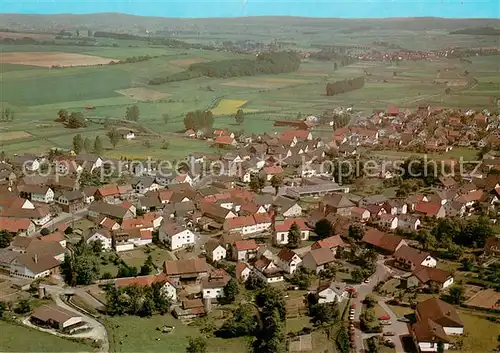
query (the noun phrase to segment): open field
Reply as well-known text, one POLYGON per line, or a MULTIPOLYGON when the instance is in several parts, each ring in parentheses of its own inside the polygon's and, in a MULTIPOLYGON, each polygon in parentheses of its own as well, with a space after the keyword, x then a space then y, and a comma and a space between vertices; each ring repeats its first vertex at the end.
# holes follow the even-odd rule
POLYGON ((129 98, 134 99, 140 101, 154 101, 163 99, 169 97, 168 93, 161 92, 150 89, 144 88, 131 88, 127 89, 119 90, 116 92, 129 98))
POLYGON ((459 310, 459 314, 464 324, 463 348, 454 352, 461 353, 468 353, 491 352, 497 347, 498 343, 497 338, 500 331, 500 324, 487 320, 485 316, 473 314, 467 311, 459 310))
MULTIPOLYGON (((199 331, 199 327, 183 324, 169 315, 162 316, 157 315, 150 318, 142 318, 129 316, 106 318, 105 324, 110 335, 111 345, 111 351, 118 352, 172 352, 170 353, 184 352, 188 343, 189 337, 195 337, 200 335, 199 331), (166 325, 175 326, 175 330, 170 334, 163 334, 155 328, 161 328, 166 325)), ((230 353, 239 352, 243 352, 247 350, 247 345, 244 338, 239 339, 229 339, 211 338, 207 340, 209 353, 224 352, 230 353)))
POLYGON ((23 131, 1 132, 2 130, 0 129, 0 141, 5 141, 19 139, 31 137, 32 135, 24 131, 23 131))
POLYGON ((36 66, 43 67, 51 67, 56 66, 60 67, 83 66, 104 65, 114 60, 88 55, 60 52, 53 52, 49 53, 43 52, 12 52, 10 53, 2 53, 1 58, 2 62, 10 64, 15 64, 36 66))
MULTIPOLYGON (((235 114, 237 111, 239 109, 247 103, 247 101, 243 100, 233 100, 223 99, 221 100, 220 100, 215 108, 211 110, 214 115, 226 115, 235 114)), ((244 112, 252 112, 257 110, 247 109, 243 109, 244 112)))
POLYGON ((187 67, 193 64, 202 62, 206 62, 207 60, 202 58, 196 57, 191 57, 193 58, 183 59, 179 59, 170 61, 169 64, 182 67, 187 67))
POLYGON ((305 80, 293 79, 289 79, 281 78, 283 79, 275 78, 259 78, 257 79, 241 79, 228 82, 221 84, 223 85, 235 87, 254 88, 275 89, 292 85, 297 85, 309 82, 305 80))
POLYGON ((91 347, 81 343, 72 341, 33 329, 27 327, 9 323, 4 321, 0 321, 0 350, 3 352, 44 352, 48 351, 55 352, 90 352, 95 350, 91 347))
POLYGON ((0 31, 0 37, 3 38, 19 39, 29 37, 29 38, 38 39, 54 39, 55 37, 54 35, 50 34, 37 33, 23 32, 15 32, 17 33, 11 32, 6 32, 0 31))

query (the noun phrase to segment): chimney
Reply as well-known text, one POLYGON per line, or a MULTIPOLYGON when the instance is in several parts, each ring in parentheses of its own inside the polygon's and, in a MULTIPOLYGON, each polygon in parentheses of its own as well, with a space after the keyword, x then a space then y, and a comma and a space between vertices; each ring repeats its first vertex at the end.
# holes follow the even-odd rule
POLYGON ((34 255, 33 259, 35 264, 38 263, 38 259, 37 254, 34 254, 34 255))

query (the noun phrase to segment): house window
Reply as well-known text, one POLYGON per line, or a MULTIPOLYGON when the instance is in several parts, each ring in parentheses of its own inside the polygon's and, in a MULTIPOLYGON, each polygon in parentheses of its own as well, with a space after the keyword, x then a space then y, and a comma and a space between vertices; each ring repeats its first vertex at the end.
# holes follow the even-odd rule
POLYGON ((205 292, 208 294, 210 294, 210 291, 208 290, 205 292))

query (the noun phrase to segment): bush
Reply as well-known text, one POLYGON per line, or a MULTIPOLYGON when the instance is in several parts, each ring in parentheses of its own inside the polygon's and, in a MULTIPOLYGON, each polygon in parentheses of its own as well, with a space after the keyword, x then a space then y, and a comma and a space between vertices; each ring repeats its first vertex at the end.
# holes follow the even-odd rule
POLYGON ((109 272, 105 272, 101 277, 101 279, 105 280, 108 279, 112 279, 113 277, 113 275, 109 272))
POLYGON ((50 230, 46 228, 42 228, 40 232, 41 235, 44 236, 48 235, 50 234, 50 230))
POLYGON ((64 230, 64 234, 69 235, 73 233, 73 228, 71 227, 67 227, 65 231, 64 230))

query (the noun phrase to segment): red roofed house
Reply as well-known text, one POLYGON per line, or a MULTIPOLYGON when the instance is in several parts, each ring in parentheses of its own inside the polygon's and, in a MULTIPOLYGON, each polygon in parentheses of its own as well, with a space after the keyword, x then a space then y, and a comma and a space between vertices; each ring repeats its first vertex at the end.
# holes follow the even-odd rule
POLYGON ((220 136, 216 138, 214 144, 222 147, 233 146, 233 147, 237 146, 237 142, 233 137, 229 136, 220 136))
POLYGON ((248 278, 251 272, 251 270, 248 266, 248 265, 244 263, 238 262, 236 265, 235 273, 237 280, 241 282, 245 282, 248 278))
POLYGON ((373 228, 371 228, 366 231, 364 236, 362 242, 372 246, 384 252, 392 254, 396 252, 402 246, 407 244, 404 239, 398 236, 391 235, 373 228))
POLYGON ((331 250, 334 255, 336 255, 336 254, 338 247, 343 247, 346 245, 342 240, 340 236, 341 235, 336 235, 320 240, 311 245, 311 250, 315 250, 321 248, 326 248, 331 250))
POLYGON ((297 224, 298 228, 301 233, 302 240, 306 240, 309 239, 310 229, 305 223, 305 220, 301 218, 290 218, 280 222, 276 222, 274 226, 275 233, 274 240, 275 244, 280 245, 284 245, 288 244, 288 234, 291 227, 294 223, 297 224))
POLYGON ((271 226, 272 225, 272 221, 271 216, 267 213, 258 213, 253 215, 255 222, 257 232, 260 232, 268 230, 271 226))
POLYGON ((306 254, 303 258, 302 266, 303 266, 317 273, 327 268, 330 264, 334 263, 335 259, 334 255, 329 249, 325 248, 321 248, 314 250, 312 250, 306 254))
POLYGON ((224 223, 224 230, 228 232, 239 232, 245 235, 257 233, 257 227, 253 216, 241 216, 227 219, 226 219, 224 223))
POLYGON ((415 204, 414 212, 428 217, 432 217, 441 218, 445 217, 446 214, 445 209, 443 205, 437 203, 425 202, 420 202, 415 204))
POLYGON ((175 302, 177 299, 177 290, 174 281, 168 277, 162 272, 162 273, 154 275, 143 276, 127 278, 121 278, 116 280, 115 285, 117 288, 131 286, 148 287, 155 283, 162 283, 161 292, 162 296, 171 300, 175 302))
POLYGON ((367 209, 359 207, 353 207, 351 210, 351 217, 355 220, 359 222, 367 222, 370 218, 371 214, 370 213, 367 209))
POLYGON ((394 106, 390 106, 387 110, 387 115, 390 116, 394 116, 394 117, 399 115, 400 111, 399 108, 398 108, 394 106))
POLYGON ((284 171, 281 166, 270 166, 268 167, 264 167, 261 172, 262 175, 263 173, 266 178, 268 182, 269 181, 270 181, 274 175, 281 175, 285 172, 284 171))
POLYGON ((119 198, 120 196, 120 192, 117 185, 115 184, 109 184, 98 188, 95 194, 95 200, 113 201, 119 198))
POLYGON ((10 233, 14 235, 23 236, 28 236, 32 235, 35 231, 35 226, 30 219, 24 218, 0 218, 0 231, 5 230, 10 233))
POLYGON ((249 240, 241 240, 235 241, 232 247, 232 256, 235 261, 243 262, 256 257, 258 246, 254 239, 249 240))
POLYGON ((300 264, 301 264, 302 260, 296 253, 291 250, 287 248, 283 248, 277 255, 277 265, 285 272, 289 274, 293 274, 297 269, 300 264))

